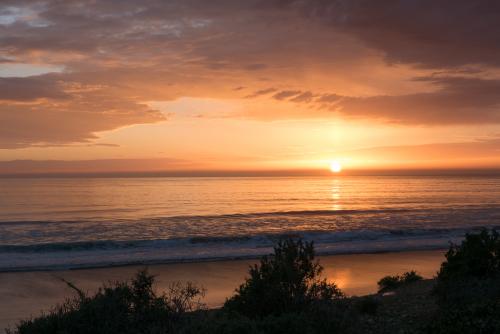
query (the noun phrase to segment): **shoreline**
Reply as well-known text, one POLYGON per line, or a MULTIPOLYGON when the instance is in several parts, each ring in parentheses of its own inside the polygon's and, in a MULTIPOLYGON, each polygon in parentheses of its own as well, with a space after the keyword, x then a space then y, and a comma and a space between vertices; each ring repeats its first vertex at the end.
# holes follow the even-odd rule
MULTIPOLYGON (((181 259, 152 260, 148 261, 141 260, 125 263, 109 263, 75 267, 67 266, 58 266, 34 268, 18 268, 8 269, 0 268, 0 274, 8 273, 51 272, 107 269, 126 267, 143 267, 167 265, 188 264, 206 263, 230 261, 237 261, 258 260, 264 255, 256 254, 250 254, 246 256, 224 257, 211 257, 203 258, 181 259)), ((370 255, 394 253, 407 253, 416 252, 439 251, 446 252, 448 249, 437 245, 437 247, 396 249, 350 252, 317 252, 316 257, 318 258, 334 256, 343 256, 370 255)))
MULTIPOLYGON (((11 327, 19 320, 39 315, 42 310, 46 311, 66 298, 71 296, 75 293, 62 282, 60 277, 71 282, 83 290, 92 293, 105 282, 130 279, 138 269, 146 267, 143 265, 130 265, 121 266, 42 271, 20 271, 0 273, 0 299, 10 301, 0 305, 0 328, 11 327)), ((323 274, 329 281, 334 281, 347 295, 366 295, 376 292, 378 280, 384 276, 397 274, 414 269, 426 278, 433 278, 443 260, 445 251, 441 249, 414 251, 365 253, 342 255, 318 255, 317 257, 324 269, 323 274)), ((172 263, 147 265, 150 272, 157 276, 157 291, 163 291, 174 281, 192 281, 208 290, 203 301, 210 308, 219 307, 244 280, 250 265, 258 262, 258 256, 251 259, 223 260, 212 261, 172 263)))

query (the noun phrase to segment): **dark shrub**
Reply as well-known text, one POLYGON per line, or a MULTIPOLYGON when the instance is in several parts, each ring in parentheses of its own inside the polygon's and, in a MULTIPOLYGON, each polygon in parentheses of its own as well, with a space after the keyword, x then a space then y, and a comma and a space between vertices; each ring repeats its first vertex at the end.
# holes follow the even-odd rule
POLYGON ((430 324, 429 333, 455 333, 459 334, 474 333, 500 333, 500 281, 471 279, 471 280, 449 285, 449 289, 444 293, 441 292, 439 300, 439 310, 435 318, 430 324))
POLYGON ((335 284, 329 283, 324 279, 319 279, 323 269, 315 259, 313 244, 299 240, 287 239, 278 243, 274 248, 274 254, 262 258, 259 265, 255 265, 250 268, 250 276, 236 291, 236 295, 226 301, 224 309, 228 311, 234 311, 250 317, 260 317, 272 315, 278 315, 290 312, 300 312, 313 303, 318 302, 326 302, 344 296, 335 284))
POLYGON ((259 333, 256 322, 254 320, 236 313, 221 312, 218 310, 214 311, 209 311, 194 317, 185 323, 185 326, 178 332, 181 334, 197 334, 201 333, 206 334, 255 334, 259 333))
POLYGON ((437 285, 435 291, 442 302, 448 301, 455 303, 473 299, 483 296, 491 296, 500 291, 500 287, 498 283, 500 279, 500 238, 497 231, 483 229, 480 233, 472 234, 466 234, 465 238, 460 245, 452 244, 446 254, 446 261, 442 263, 440 270, 437 276, 437 285))
POLYGON ((419 281, 423 279, 422 276, 418 275, 417 272, 412 270, 413 271, 405 272, 402 276, 402 280, 403 284, 411 283, 419 281))
POLYGON ((259 333, 278 334, 293 334, 316 333, 342 333, 342 325, 345 312, 338 304, 332 305, 322 305, 318 307, 309 308, 305 311, 298 313, 286 313, 279 315, 273 315, 257 320, 257 326, 259 333))
POLYGON ((175 284, 171 286, 167 294, 157 295, 153 289, 154 277, 148 274, 145 269, 137 273, 135 278, 130 282, 117 282, 99 289, 95 295, 88 296, 67 281, 68 285, 78 292, 78 297, 70 299, 47 314, 35 319, 23 321, 17 327, 17 333, 22 334, 69 333, 73 334, 88 333, 105 333, 109 334, 118 333, 164 333, 171 330, 179 324, 184 313, 200 308, 199 298, 203 293, 203 291, 189 283, 185 285, 175 284))
POLYGON ((379 280, 378 283, 379 288, 378 292, 384 292, 388 291, 393 290, 400 286, 400 276, 396 275, 397 276, 386 276, 379 280))
POLYGON ((446 260, 441 266, 438 276, 438 282, 443 283, 451 280, 454 281, 473 277, 478 278, 484 278, 498 276, 500 272, 500 240, 498 232, 495 230, 490 231, 483 229, 479 234, 466 234, 465 240, 459 245, 452 244, 446 254, 446 260))
POLYGON ((345 299, 330 303, 313 303, 307 309, 300 312, 293 312, 254 318, 250 318, 239 313, 224 311, 213 311, 209 312, 208 316, 197 321, 191 321, 188 325, 184 327, 180 333, 185 334, 197 334, 201 333, 208 334, 289 334, 338 333, 344 333, 346 318, 353 315, 347 313, 348 303, 345 299))
POLYGON ((378 309, 380 305, 380 300, 373 296, 367 296, 363 297, 360 297, 356 299, 355 298, 354 305, 357 311, 363 314, 374 315, 376 314, 378 309))
POLYGON ((415 271, 410 271, 403 274, 404 275, 386 276, 378 281, 379 293, 390 291, 398 288, 403 285, 409 284, 417 281, 422 280, 422 276, 418 275, 415 271))
POLYGON ((451 245, 446 255, 446 260, 442 265, 437 277, 437 285, 435 291, 438 298, 439 310, 435 320, 430 326, 429 332, 434 333, 500 333, 500 241, 499 234, 495 231, 482 230, 479 234, 467 234, 463 242, 459 245, 451 245))

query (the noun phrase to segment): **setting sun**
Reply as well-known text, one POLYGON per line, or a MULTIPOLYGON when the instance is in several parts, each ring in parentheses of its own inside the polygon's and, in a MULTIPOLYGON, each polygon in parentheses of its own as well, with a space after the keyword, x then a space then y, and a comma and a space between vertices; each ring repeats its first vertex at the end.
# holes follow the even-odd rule
POLYGON ((342 171, 342 167, 340 163, 341 162, 336 161, 332 161, 330 165, 330 170, 335 173, 338 173, 342 171))

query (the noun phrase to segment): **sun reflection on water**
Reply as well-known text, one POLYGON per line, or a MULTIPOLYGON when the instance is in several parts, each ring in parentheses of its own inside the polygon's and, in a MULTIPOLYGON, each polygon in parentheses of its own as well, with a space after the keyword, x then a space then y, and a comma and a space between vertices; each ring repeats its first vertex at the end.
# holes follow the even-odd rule
POLYGON ((332 181, 331 191, 332 209, 333 210, 340 210, 342 209, 341 200, 341 181, 337 179, 332 181))

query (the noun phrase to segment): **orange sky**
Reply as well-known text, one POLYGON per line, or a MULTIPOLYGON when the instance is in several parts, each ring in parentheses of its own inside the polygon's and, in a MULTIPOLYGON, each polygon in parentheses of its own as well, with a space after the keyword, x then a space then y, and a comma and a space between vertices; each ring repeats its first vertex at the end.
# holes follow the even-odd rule
POLYGON ((328 169, 331 160, 340 161, 345 169, 500 168, 500 46, 497 40, 500 30, 498 4, 464 1, 447 2, 425 1, 299 1, 161 0, 106 2, 82 1, 23 1, 5 0, 0 5, 0 173, 12 172, 22 159, 23 172, 64 171, 213 170, 328 169))

